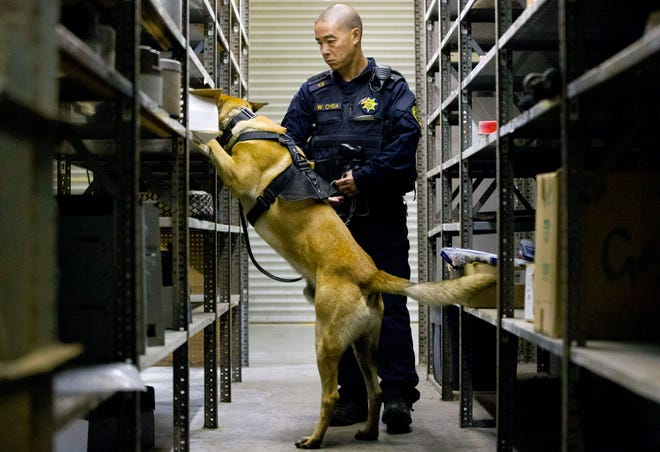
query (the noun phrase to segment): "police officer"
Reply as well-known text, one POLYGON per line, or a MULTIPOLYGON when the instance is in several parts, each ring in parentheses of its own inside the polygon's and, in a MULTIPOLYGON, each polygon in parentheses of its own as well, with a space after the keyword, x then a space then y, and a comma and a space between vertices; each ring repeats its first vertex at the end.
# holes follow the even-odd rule
MULTIPOLYGON (((379 268, 403 278, 410 278, 406 219, 407 213, 403 195, 413 189, 416 178, 416 150, 420 135, 420 126, 415 97, 400 74, 384 66, 378 66, 373 58, 366 58, 361 48, 362 28, 361 18, 351 6, 338 4, 325 9, 314 23, 315 37, 324 60, 331 69, 308 79, 295 95, 282 122, 288 133, 315 164, 316 171, 328 181, 332 181, 339 194, 329 200, 343 217, 356 240, 371 256, 379 268)), ((402 433, 410 431, 412 404, 419 399, 418 384, 409 315, 406 297, 385 294, 383 319, 378 358, 378 368, 384 400, 383 421, 391 433, 402 433)), ((347 425, 365 420, 367 416, 366 389, 357 363, 350 348, 342 357, 339 370, 339 397, 330 425, 347 425)))

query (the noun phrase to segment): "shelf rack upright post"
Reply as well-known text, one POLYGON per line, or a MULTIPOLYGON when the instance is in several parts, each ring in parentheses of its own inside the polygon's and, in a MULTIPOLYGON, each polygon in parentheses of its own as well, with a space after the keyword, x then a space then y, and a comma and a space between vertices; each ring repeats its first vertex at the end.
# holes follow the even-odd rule
MULTIPOLYGON (((514 389, 516 377, 518 338, 502 328, 502 318, 513 318, 514 312, 513 306, 514 242, 514 172, 512 156, 513 140, 510 136, 498 137, 496 148, 496 176, 499 201, 497 216, 498 255, 497 334, 496 358, 497 374, 496 416, 497 446, 498 450, 513 450, 513 420, 514 389)), ((498 50, 496 59, 497 125, 509 123, 514 114, 513 51, 507 48, 498 50)), ((497 0, 495 14, 496 26, 495 47, 499 48, 499 39, 512 23, 511 0, 497 0)))

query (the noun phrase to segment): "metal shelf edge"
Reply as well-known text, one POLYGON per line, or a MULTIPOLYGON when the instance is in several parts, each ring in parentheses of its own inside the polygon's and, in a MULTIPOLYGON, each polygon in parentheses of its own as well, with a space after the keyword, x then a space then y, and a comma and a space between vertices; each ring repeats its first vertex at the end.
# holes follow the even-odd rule
POLYGON ((19 380, 33 376, 51 372, 58 367, 81 354, 83 350, 82 345, 78 344, 67 344, 55 343, 40 347, 16 359, 0 361, 0 383, 19 380))
POLYGON ((131 96, 133 92, 133 86, 122 74, 107 65, 100 56, 93 51, 81 40, 62 25, 58 24, 55 28, 56 38, 58 42, 59 51, 61 56, 69 59, 80 68, 87 72, 94 77, 96 82, 102 84, 103 88, 112 92, 126 96, 131 96))
POLYGON ((553 0, 535 0, 531 5, 524 9, 522 13, 504 33, 499 39, 499 45, 500 49, 505 48, 509 43, 526 23, 530 22, 532 18, 536 15, 553 0))
POLYGON ((583 347, 571 347, 571 361, 636 393, 660 404, 660 344, 654 343, 624 342, 616 341, 587 341, 587 345, 583 347))
MULTIPOLYGON (((194 218, 188 218, 188 224, 189 228, 202 231, 215 231, 217 226, 217 232, 225 233, 230 232, 237 232, 234 226, 217 223, 205 220, 201 220, 194 218)), ((159 217, 159 226, 162 228, 172 228, 172 217, 159 217)))
POLYGON ((189 337, 192 337, 204 330, 207 326, 212 324, 215 320, 215 313, 210 313, 202 312, 200 313, 193 313, 193 321, 190 325, 188 331, 189 337))
POLYGON ((438 49, 439 51, 443 49, 448 45, 452 38, 453 33, 455 33, 457 28, 458 28, 460 20, 458 17, 457 19, 455 19, 444 37, 442 37, 440 44, 438 49))
POLYGON ((491 308, 475 308, 466 306, 458 305, 462 306, 464 311, 492 325, 497 325, 497 309, 491 308))
POLYGON ((146 353, 139 356, 138 369, 143 370, 152 366, 163 359, 186 342, 188 333, 185 331, 181 331, 165 330, 165 345, 147 347, 146 353))
POLYGON ((513 135, 515 131, 529 124, 542 117, 546 114, 554 110, 559 108, 560 104, 559 100, 548 100, 546 99, 539 102, 529 109, 514 118, 508 123, 503 125, 499 130, 499 136, 513 135))
POLYGON ((189 18, 192 23, 202 23, 204 18, 211 22, 215 22, 215 15, 211 6, 207 0, 189 0, 189 18))
POLYGON ((192 48, 193 47, 188 46, 187 52, 189 61, 193 64, 192 65, 197 71, 203 80, 206 85, 211 88, 215 88, 215 84, 209 75, 207 70, 204 67, 202 63, 197 55, 192 48))
POLYGON ((563 354, 563 339, 552 338, 546 335, 534 331, 533 323, 526 321, 522 316, 521 310, 516 310, 516 314, 514 318, 502 318, 502 328, 507 331, 536 345, 558 356, 563 354))
POLYGON ((425 22, 429 22, 428 21, 433 19, 437 19, 439 15, 438 12, 438 1, 440 0, 431 0, 430 4, 427 7, 424 17, 425 22))
POLYGON ((497 49, 494 45, 480 60, 478 64, 472 70, 462 82, 462 89, 468 89, 469 85, 475 81, 481 74, 485 69, 488 64, 492 63, 494 59, 497 52, 497 49))
POLYGON ((161 45, 163 49, 168 50, 176 44, 181 49, 185 49, 187 44, 185 38, 172 19, 166 11, 161 3, 153 0, 143 0, 142 7, 142 23, 145 30, 161 45))
POLYGON ((582 75, 577 79, 567 85, 567 93, 569 97, 575 97, 599 85, 632 68, 646 59, 660 51, 660 25, 656 27, 643 35, 640 39, 582 75))

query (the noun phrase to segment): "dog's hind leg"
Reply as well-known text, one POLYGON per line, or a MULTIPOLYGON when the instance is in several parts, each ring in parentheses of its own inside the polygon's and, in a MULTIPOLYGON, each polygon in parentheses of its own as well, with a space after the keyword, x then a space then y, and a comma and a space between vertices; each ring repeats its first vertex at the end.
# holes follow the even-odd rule
POLYGON ((355 438, 361 440, 377 440, 379 433, 379 421, 382 399, 382 393, 378 379, 376 363, 378 348, 378 343, 380 332, 380 322, 375 327, 370 330, 368 335, 361 338, 353 344, 354 352, 356 357, 364 378, 367 391, 368 401, 368 416, 365 425, 356 432, 355 438))
POLYGON ((304 449, 316 449, 320 448, 323 438, 329 426, 336 402, 339 397, 338 392, 338 373, 339 363, 342 353, 348 347, 341 340, 328 333, 333 328, 322 327, 317 319, 316 332, 316 343, 317 365, 321 381, 321 387, 322 391, 321 402, 320 416, 313 433, 308 437, 304 437, 300 439, 295 443, 296 447, 304 449))

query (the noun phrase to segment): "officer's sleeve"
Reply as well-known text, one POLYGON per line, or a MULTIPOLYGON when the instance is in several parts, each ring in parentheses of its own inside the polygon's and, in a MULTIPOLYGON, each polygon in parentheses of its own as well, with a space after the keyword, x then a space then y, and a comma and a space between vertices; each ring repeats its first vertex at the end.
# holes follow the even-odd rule
POLYGON ((307 141, 311 134, 313 125, 311 118, 313 117, 309 100, 309 94, 306 82, 300 88, 293 98, 283 119, 281 125, 287 129, 287 133, 295 142, 298 146, 305 150, 307 141))
POLYGON ((358 189, 365 194, 375 196, 379 194, 393 193, 404 194, 412 190, 417 177, 416 166, 416 152, 421 133, 419 118, 414 94, 413 94, 404 83, 397 96, 393 96, 390 108, 392 141, 377 154, 368 160, 364 166, 353 171, 353 176, 358 189))

